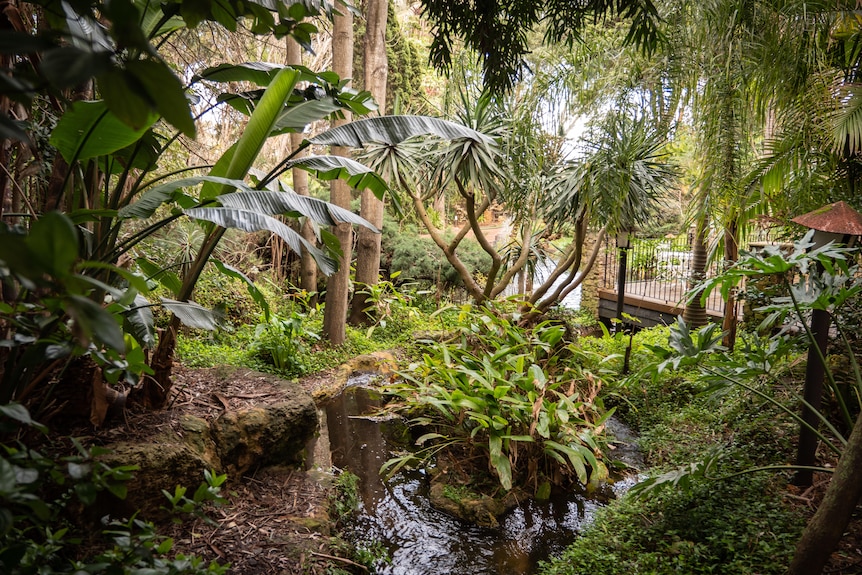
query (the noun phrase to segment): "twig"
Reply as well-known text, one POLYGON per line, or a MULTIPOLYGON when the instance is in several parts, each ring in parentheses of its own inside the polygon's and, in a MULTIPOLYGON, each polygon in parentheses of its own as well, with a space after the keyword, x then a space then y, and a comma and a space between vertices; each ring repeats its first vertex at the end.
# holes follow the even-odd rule
POLYGON ((318 557, 334 560, 357 567, 367 572, 368 568, 365 566, 345 558, 339 557, 311 551, 311 554, 318 557))

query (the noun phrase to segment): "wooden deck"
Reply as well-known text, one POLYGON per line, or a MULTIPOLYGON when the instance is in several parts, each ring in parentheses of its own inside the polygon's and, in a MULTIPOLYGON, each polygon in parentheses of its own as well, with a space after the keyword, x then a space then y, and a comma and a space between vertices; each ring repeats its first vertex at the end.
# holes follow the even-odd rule
MULTIPOLYGON (((623 312, 639 319, 639 327, 651 327, 657 325, 670 325, 684 312, 685 285, 681 282, 666 282, 647 281, 626 283, 623 312)), ((599 319, 608 320, 615 318, 618 298, 616 289, 599 288, 599 319)), ((724 314, 724 302, 717 292, 711 295, 707 303, 707 313, 710 318, 720 321, 724 314)))

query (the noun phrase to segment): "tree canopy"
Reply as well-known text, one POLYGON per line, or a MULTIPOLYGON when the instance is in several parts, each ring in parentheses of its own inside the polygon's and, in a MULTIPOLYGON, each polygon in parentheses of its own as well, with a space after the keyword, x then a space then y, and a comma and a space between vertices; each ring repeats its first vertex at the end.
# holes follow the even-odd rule
POLYGON ((545 28, 545 42, 564 42, 571 43, 580 39, 580 34, 587 22, 610 18, 624 18, 632 20, 625 42, 650 52, 660 41, 660 17, 653 0, 590 0, 574 2, 567 0, 516 0, 508 2, 496 0, 422 0, 424 15, 432 22, 434 37, 430 50, 430 59, 439 70, 447 71, 451 68, 453 44, 460 39, 478 54, 483 66, 483 73, 486 86, 493 91, 509 90, 526 70, 525 56, 529 53, 528 32, 540 26, 545 28))

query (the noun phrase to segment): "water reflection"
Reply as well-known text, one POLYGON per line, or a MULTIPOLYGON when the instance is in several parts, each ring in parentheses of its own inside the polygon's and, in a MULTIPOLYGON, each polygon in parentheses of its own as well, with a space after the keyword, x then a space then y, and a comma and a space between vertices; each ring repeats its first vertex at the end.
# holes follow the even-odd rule
POLYGON ((538 563, 561 551, 572 542, 600 504, 574 493, 558 494, 544 502, 528 500, 501 518, 500 526, 494 529, 482 528, 461 521, 431 507, 428 498, 428 478, 423 471, 402 471, 385 484, 381 479, 378 471, 395 446, 389 445, 381 427, 391 424, 355 415, 373 413, 380 403, 375 393, 361 388, 348 388, 343 394, 326 405, 322 414, 322 427, 317 452, 321 452, 328 439, 330 460, 323 453, 313 456, 318 466, 330 464, 360 476, 362 508, 346 534, 358 545, 382 545, 388 552, 391 562, 376 565, 376 572, 382 575, 530 575, 536 572, 538 563))

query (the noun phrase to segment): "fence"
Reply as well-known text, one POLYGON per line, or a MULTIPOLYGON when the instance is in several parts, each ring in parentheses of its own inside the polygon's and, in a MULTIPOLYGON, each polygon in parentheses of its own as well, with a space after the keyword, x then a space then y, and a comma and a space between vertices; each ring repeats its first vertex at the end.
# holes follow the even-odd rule
MULTIPOLYGON (((627 256, 626 279, 626 295, 682 307, 692 274, 692 249, 690 237, 646 239, 633 238, 627 256)), ((601 287, 617 291, 619 251, 613 244, 613 238, 609 238, 604 254, 604 274, 601 287)), ((719 293, 715 292, 708 297, 707 310, 719 313, 723 313, 724 303, 719 293)), ((720 272, 721 262, 715 262, 710 265, 706 277, 712 277, 720 272)))

